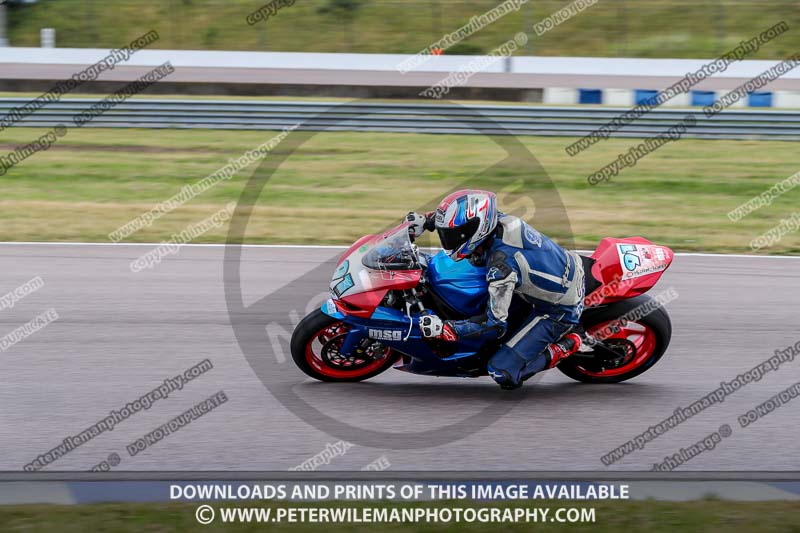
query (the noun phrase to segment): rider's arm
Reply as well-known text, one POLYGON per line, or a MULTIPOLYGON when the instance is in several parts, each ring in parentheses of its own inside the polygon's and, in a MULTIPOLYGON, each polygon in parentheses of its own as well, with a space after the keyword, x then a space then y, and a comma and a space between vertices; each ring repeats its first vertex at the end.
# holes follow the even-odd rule
POLYGON ((486 312, 481 315, 465 320, 446 322, 455 330, 457 338, 480 338, 487 340, 501 337, 506 332, 508 314, 514 290, 520 283, 520 271, 513 258, 507 257, 505 253, 499 250, 494 252, 489 261, 487 274, 488 288, 488 302, 486 312))

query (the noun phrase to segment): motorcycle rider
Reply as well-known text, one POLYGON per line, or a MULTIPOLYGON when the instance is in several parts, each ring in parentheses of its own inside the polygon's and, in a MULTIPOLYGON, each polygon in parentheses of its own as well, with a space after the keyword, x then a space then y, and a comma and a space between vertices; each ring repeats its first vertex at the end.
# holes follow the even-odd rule
POLYGON ((500 339, 506 333, 509 310, 514 293, 531 306, 529 314, 522 325, 491 358, 488 364, 489 375, 505 390, 521 387, 522 382, 542 370, 552 368, 580 348, 580 335, 569 332, 578 325, 584 304, 585 278, 583 261, 578 254, 564 249, 517 217, 498 212, 496 194, 480 190, 460 190, 445 197, 435 211, 427 214, 409 213, 406 218, 412 238, 418 238, 425 230, 436 231, 447 254, 455 261, 468 259, 474 266, 487 266, 488 302, 485 314, 465 320, 443 321, 433 313, 421 316, 420 325, 424 336, 456 342, 462 335, 483 340, 500 339))

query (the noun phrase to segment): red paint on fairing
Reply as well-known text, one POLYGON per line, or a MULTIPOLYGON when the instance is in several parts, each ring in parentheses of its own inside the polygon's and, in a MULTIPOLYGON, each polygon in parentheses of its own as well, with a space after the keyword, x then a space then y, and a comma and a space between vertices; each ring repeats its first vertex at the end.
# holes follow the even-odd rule
POLYGON ((361 272, 362 279, 365 274, 368 278, 367 284, 371 289, 340 298, 346 307, 336 306, 344 313, 361 317, 368 318, 382 302, 389 290, 406 290, 416 287, 420 281, 423 270, 374 271, 376 270, 365 270, 361 272))
POLYGON ((388 289, 376 291, 369 291, 355 294, 341 298, 341 302, 334 300, 337 307, 343 313, 363 318, 369 318, 386 295, 388 293, 388 289))
POLYGON ((643 294, 653 287, 673 261, 674 253, 671 249, 663 246, 657 245, 642 237, 619 238, 604 238, 590 257, 596 261, 592 268, 592 275, 603 284, 585 298, 585 306, 594 306, 630 298, 643 294), (654 263, 665 268, 656 272, 627 279, 623 279, 623 267, 621 263, 617 246, 619 244, 631 244, 640 245, 642 250, 646 250, 654 254, 656 248, 661 249, 664 259, 655 259, 654 263))

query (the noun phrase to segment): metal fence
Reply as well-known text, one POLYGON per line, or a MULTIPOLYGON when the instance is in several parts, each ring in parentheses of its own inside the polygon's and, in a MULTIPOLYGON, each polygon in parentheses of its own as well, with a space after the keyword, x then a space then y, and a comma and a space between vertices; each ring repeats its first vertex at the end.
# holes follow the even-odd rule
MULTIPOLYGON (((537 106, 466 106, 446 104, 311 103, 268 101, 205 100, 170 100, 141 99, 124 102, 87 123, 87 127, 126 128, 197 128, 243 130, 276 130, 300 124, 299 128, 310 130, 403 132, 453 134, 497 134, 559 136, 581 136, 589 134, 628 109, 622 108, 592 108, 537 106)), ((685 137, 724 139, 764 138, 800 141, 800 112, 776 111, 727 110, 707 119, 700 109, 655 109, 611 135, 618 137, 650 137, 664 132, 691 113, 697 120, 697 125, 686 132, 685 137)), ((49 104, 14 125, 33 127, 76 126, 72 119, 99 101, 92 99, 71 99, 49 104)), ((29 100, 18 98, 1 98, 0 103, 0 122, 12 109, 24 106, 29 100)))

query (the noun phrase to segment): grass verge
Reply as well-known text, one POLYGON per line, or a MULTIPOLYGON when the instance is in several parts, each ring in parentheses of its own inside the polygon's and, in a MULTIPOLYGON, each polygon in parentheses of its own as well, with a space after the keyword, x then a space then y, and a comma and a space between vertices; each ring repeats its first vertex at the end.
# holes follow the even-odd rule
MULTIPOLYGON (((281 9, 264 22, 247 25, 246 16, 268 2, 245 0, 190 0, 167 2, 156 0, 115 0, 112 10, 100 0, 40 0, 34 4, 14 4, 9 10, 9 39, 13 46, 39 46, 41 28, 56 28, 58 47, 118 47, 154 28, 162 37, 152 48, 315 52, 416 53, 496 6, 497 0, 366 0, 362 1, 306 0, 281 9)), ((798 22, 797 5, 790 0, 760 0, 754 3, 737 0, 643 0, 588 3, 592 6, 540 36, 535 36, 532 26, 567 6, 565 0, 540 0, 528 2, 468 37, 446 53, 487 53, 522 30, 532 37, 519 55, 691 58, 713 58, 784 19, 793 28, 798 22)), ((794 53, 800 45, 800 33, 789 31, 754 55, 753 59, 782 58, 794 53)))
MULTIPOLYGON (((453 523, 407 524, 401 523, 357 524, 269 523, 269 531, 298 533, 319 531, 322 527, 326 532, 353 531, 359 532, 378 531, 389 533, 404 531, 427 532, 471 532, 522 531, 590 531, 599 533, 624 531, 651 532, 686 532, 727 533, 731 531, 762 533, 800 531, 800 505, 794 502, 728 502, 713 500, 686 502, 627 501, 623 502, 600 501, 591 504, 567 502, 542 502, 542 507, 550 508, 548 519, 554 515, 556 507, 596 508, 596 521, 592 523, 453 523)), ((166 504, 105 504, 70 506, 42 505, 0 506, 0 519, 5 531, 58 531, 67 533, 89 531, 139 532, 194 531, 262 531, 266 524, 250 523, 219 523, 219 515, 211 525, 201 526, 195 520, 196 504, 170 503, 166 504)), ((477 507, 473 502, 453 503, 447 507, 477 507)), ((304 504, 295 507, 319 507, 323 504, 304 504)), ((409 504, 418 507, 430 507, 432 504, 409 504)), ((352 507, 366 507, 366 504, 347 504, 352 507)), ((273 509, 284 504, 265 504, 273 509)), ((492 504, 485 507, 506 507, 492 504)), ((399 505, 388 504, 389 509, 399 505)), ((525 507, 520 504, 507 507, 525 507)))
MULTIPOLYGON (((569 219, 569 228, 560 220, 549 224, 542 195, 546 189, 533 169, 514 164, 471 184, 494 190, 512 190, 505 204, 523 200, 536 202, 539 230, 565 241, 572 233, 576 247, 593 248, 602 237, 641 235, 681 251, 750 252, 748 242, 794 212, 800 191, 791 190, 738 222, 730 222, 726 213, 800 170, 800 156, 795 143, 772 141, 713 141, 686 139, 663 146, 609 182, 590 187, 585 178, 637 142, 629 139, 609 139, 572 158, 563 151, 573 138, 521 137, 521 142, 536 156, 557 189, 569 219)), ((109 241, 109 233, 239 156, 274 137, 277 132, 187 130, 85 129, 72 129, 48 151, 35 153, 0 177, 0 241, 109 241)), ((264 189, 247 230, 248 243, 347 243, 398 220, 408 211, 430 203, 504 158, 505 152, 489 138, 474 136, 337 132, 317 133, 288 158, 264 189)), ((129 237, 128 241, 149 242, 165 240, 238 198, 256 165, 252 165, 129 237)), ((42 129, 12 128, 0 133, 0 157, 45 133, 42 129)), ((792 232, 763 253, 800 253, 800 235, 792 232)), ((195 242, 225 242, 226 228, 217 228, 199 237, 195 242)))

